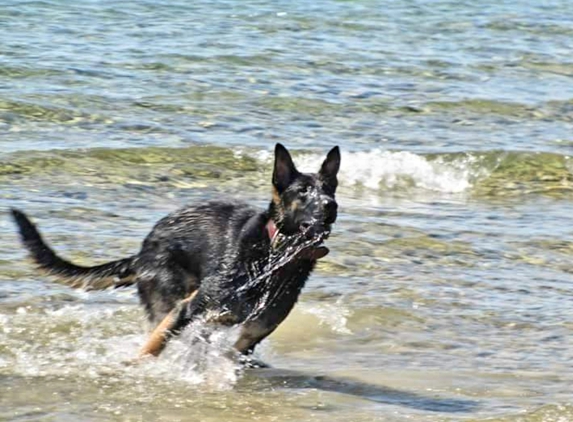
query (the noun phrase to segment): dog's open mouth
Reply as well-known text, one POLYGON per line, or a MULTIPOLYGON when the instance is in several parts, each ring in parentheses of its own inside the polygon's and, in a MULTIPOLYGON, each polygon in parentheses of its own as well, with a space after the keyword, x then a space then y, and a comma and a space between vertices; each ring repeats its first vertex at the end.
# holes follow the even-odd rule
POLYGON ((330 234, 330 230, 326 230, 314 235, 310 237, 305 232, 295 235, 288 236, 279 233, 274 237, 271 245, 274 255, 284 255, 288 260, 297 259, 312 260, 310 261, 321 259, 329 253, 329 249, 323 245, 330 234))
POLYGON ((311 260, 317 260, 322 258, 328 254, 329 249, 323 245, 330 235, 330 230, 326 231, 323 231, 309 239, 305 242, 299 255, 301 258, 311 260))

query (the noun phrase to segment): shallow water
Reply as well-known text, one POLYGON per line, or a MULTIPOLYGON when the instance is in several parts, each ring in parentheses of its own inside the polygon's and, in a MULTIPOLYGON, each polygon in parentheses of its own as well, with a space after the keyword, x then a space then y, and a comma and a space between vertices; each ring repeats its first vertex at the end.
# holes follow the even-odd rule
POLYGON ((328 148, 337 143, 343 151, 339 193, 340 217, 327 244, 332 252, 319 264, 290 318, 258 349, 258 356, 274 368, 243 372, 221 354, 236 332, 219 332, 210 345, 189 346, 192 332, 172 344, 160 359, 137 366, 126 365, 144 341, 147 329, 133 289, 99 292, 75 291, 36 273, 28 262, 6 214, 0 220, 0 420, 403 421, 572 421, 573 299, 571 268, 573 249, 573 162, 572 66, 573 3, 558 0, 548 2, 372 1, 211 2, 135 1, 6 1, 0 9, 0 208, 15 206, 28 211, 57 252, 82 264, 99 263, 134 253, 154 222, 180 205, 234 195, 264 208, 270 198, 270 169, 274 142, 285 143, 302 169, 316 170, 328 148))

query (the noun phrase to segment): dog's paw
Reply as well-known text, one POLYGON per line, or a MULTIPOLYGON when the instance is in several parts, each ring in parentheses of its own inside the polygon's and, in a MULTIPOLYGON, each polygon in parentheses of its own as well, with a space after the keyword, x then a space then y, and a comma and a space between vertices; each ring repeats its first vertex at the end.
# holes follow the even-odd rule
POLYGON ((140 354, 138 356, 121 362, 123 366, 130 367, 136 366, 150 361, 155 358, 155 356, 151 354, 140 354))
POLYGON ((259 360, 255 359, 250 356, 245 356, 243 355, 239 357, 239 363, 245 368, 251 369, 255 369, 270 368, 270 365, 267 364, 259 360))

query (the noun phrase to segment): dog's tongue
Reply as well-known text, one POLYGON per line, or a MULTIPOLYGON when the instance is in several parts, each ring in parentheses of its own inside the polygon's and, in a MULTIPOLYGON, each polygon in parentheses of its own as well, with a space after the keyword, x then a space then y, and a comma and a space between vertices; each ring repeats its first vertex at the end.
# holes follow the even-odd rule
POLYGON ((278 231, 278 229, 276 226, 276 225, 272 219, 270 219, 267 224, 266 227, 266 228, 269 238, 271 241, 272 242, 278 231))

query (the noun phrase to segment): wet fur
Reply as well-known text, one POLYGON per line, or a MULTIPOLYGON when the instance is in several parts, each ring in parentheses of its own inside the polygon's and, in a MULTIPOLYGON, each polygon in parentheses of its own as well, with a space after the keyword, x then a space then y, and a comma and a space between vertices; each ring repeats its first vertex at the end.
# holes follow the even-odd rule
POLYGON ((235 347, 241 354, 248 354, 283 321, 292 309, 318 259, 328 252, 320 243, 327 237, 336 218, 337 208, 335 197, 340 157, 338 147, 331 149, 318 174, 304 174, 297 171, 286 148, 277 143, 273 173, 273 197, 267 209, 262 211, 238 201, 212 201, 201 205, 185 207, 161 219, 146 238, 139 253, 131 257, 93 267, 78 266, 57 256, 43 240, 35 226, 23 212, 13 209, 11 214, 18 226, 23 243, 39 268, 51 275, 68 280, 73 285, 94 289, 137 284, 138 294, 150 321, 157 328, 143 353, 158 354, 169 337, 177 334, 197 316, 211 315, 211 322, 227 325, 242 324, 240 335, 235 347), (274 224, 282 238, 293 246, 300 246, 299 252, 274 269, 268 263, 279 262, 283 257, 286 249, 276 248, 269 234, 269 224, 274 224), (252 278, 262 275, 256 282, 252 278))

